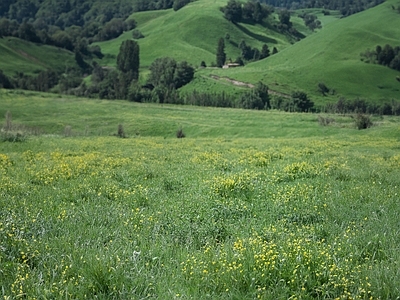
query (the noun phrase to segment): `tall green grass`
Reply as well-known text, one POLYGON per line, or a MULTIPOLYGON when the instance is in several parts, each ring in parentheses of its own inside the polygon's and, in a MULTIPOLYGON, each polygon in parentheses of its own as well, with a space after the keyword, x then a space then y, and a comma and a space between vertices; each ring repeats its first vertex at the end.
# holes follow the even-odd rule
POLYGON ((33 94, 21 95, 1 93, 0 113, 11 109, 14 123, 42 125, 45 134, 20 143, 0 142, 0 293, 3 298, 100 299, 286 299, 292 298, 345 299, 395 299, 400 296, 398 213, 400 166, 400 130, 398 118, 384 118, 371 129, 360 131, 346 125, 345 118, 338 118, 335 126, 320 127, 314 115, 190 107, 146 105, 115 101, 107 102, 33 94), (65 137, 58 131, 68 122, 74 128, 80 123, 112 129, 122 122, 129 135, 131 128, 138 128, 143 134, 122 139, 115 136, 91 134, 65 137), (181 124, 187 138, 178 139, 170 132, 181 124))

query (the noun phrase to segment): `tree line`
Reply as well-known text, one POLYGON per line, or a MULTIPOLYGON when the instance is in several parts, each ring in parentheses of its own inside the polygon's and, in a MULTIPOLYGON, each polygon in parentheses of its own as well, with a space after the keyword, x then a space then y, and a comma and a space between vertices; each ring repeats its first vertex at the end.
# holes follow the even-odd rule
POLYGON ((260 23, 271 14, 274 10, 273 6, 266 5, 256 1, 249 0, 244 3, 238 0, 229 0, 226 6, 222 7, 221 10, 223 12, 226 19, 234 23, 243 22, 260 23))
MULTIPOLYGON (((236 43, 242 54, 233 61, 229 59, 231 63, 236 63, 241 66, 243 66, 245 61, 255 61, 263 59, 269 57, 269 56, 277 53, 278 51, 276 47, 273 47, 272 54, 267 44, 263 44, 263 46, 259 49, 255 47, 254 48, 246 44, 246 43, 243 39, 238 46, 236 43)), ((216 66, 221 68, 225 65, 227 61, 227 57, 225 51, 225 39, 233 44, 236 44, 230 40, 229 34, 227 34, 224 39, 222 37, 218 40, 218 44, 216 52, 216 66)), ((201 65, 205 67, 205 63, 201 65)))
POLYGON ((358 98, 351 100, 342 97, 335 103, 330 103, 319 109, 320 110, 325 112, 343 114, 354 114, 352 113, 361 114, 368 114, 389 115, 393 115, 400 116, 400 102, 393 100, 379 103, 369 102, 364 99, 358 98))
POLYGON ((171 8, 177 10, 188 4, 191 0, 121 0, 111 1, 87 0, 83 1, 75 0, 56 1, 52 0, 1 0, 0 5, 0 36, 14 36, 31 42, 52 45, 74 51, 79 47, 83 47, 95 42, 109 40, 117 37, 126 31, 136 28, 136 21, 127 18, 136 11, 166 9, 171 8))
POLYGON ((314 8, 320 8, 340 11, 343 16, 348 16, 355 13, 365 10, 371 7, 375 6, 384 2, 386 0, 354 0, 350 1, 346 0, 260 0, 260 2, 276 7, 284 8, 289 9, 314 8))
POLYGON ((376 63, 390 68, 395 70, 400 71, 400 46, 396 46, 394 47, 388 44, 383 47, 379 45, 373 50, 367 50, 366 52, 361 54, 363 60, 368 63, 376 63))

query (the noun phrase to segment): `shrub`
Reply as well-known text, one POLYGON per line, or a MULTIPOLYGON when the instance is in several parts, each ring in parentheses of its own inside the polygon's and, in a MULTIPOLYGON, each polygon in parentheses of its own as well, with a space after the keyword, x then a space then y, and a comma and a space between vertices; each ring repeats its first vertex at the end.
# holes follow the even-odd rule
POLYGON ((139 39, 144 38, 144 36, 141 31, 137 30, 139 29, 135 29, 132 31, 132 35, 133 39, 139 39))
POLYGON ((20 131, 2 131, 0 135, 1 141, 6 142, 24 142, 27 140, 27 136, 24 132, 20 131))
POLYGON ((318 117, 318 121, 319 125, 323 126, 327 126, 334 122, 335 120, 333 118, 325 117, 319 115, 318 117))
POLYGON ((72 127, 70 125, 66 125, 68 126, 65 126, 64 131, 64 136, 66 137, 70 137, 72 134, 72 127))
POLYGON ((176 132, 176 137, 179 138, 185 138, 186 136, 184 133, 182 128, 180 129, 176 132))
POLYGON ((126 138, 126 133, 125 135, 124 129, 122 124, 119 124, 118 127, 117 136, 121 138, 126 138))
POLYGON ((373 124, 369 116, 362 114, 357 114, 354 118, 356 126, 359 130, 364 129, 370 128, 373 124))

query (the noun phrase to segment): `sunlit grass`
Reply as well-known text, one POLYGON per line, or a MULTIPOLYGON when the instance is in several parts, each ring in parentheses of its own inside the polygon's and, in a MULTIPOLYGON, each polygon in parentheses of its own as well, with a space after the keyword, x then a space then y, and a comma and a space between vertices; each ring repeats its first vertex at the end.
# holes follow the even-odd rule
POLYGON ((119 138, 114 137, 64 138, 37 137, 20 144, 0 143, 1 244, 0 253, 2 295, 6 297, 49 298, 180 298, 191 299, 214 298, 268 299, 277 297, 361 299, 370 298, 396 298, 400 292, 396 283, 400 281, 397 226, 400 169, 398 152, 400 140, 391 138, 372 139, 366 136, 346 142, 336 138, 264 139, 235 139, 231 141, 208 139, 119 138))
POLYGON ((6 299, 28 298, 109 299, 255 299, 301 298, 334 299, 393 299, 400 295, 398 216, 400 161, 399 119, 394 117, 374 117, 375 126, 364 131, 357 130, 348 116, 335 116, 335 125, 319 126, 317 115, 175 106, 78 99, 33 93, 2 92, 0 114, 12 111, 12 125, 40 126, 41 136, 30 136, 23 142, 0 142, 0 295, 6 299), (115 136, 118 124, 123 124, 128 136, 125 140, 115 136), (182 123, 187 138, 177 140, 175 133, 182 123), (63 135, 65 125, 72 125, 72 135, 63 135))

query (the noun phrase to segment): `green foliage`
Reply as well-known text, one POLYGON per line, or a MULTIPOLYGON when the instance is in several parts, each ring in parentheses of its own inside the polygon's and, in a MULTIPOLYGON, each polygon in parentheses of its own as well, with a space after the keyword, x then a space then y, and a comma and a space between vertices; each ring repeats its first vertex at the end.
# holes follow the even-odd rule
POLYGON ((13 88, 13 86, 10 81, 10 80, 7 75, 6 76, 0 68, 0 88, 3 88, 8 89, 13 88))
POLYGON ((174 0, 173 3, 173 10, 176 11, 177 11, 187 5, 187 4, 191 2, 191 0, 174 0))
POLYGON ((326 96, 327 92, 328 94, 330 90, 323 82, 319 82, 321 83, 318 83, 318 89, 323 96, 326 96))
POLYGON ((179 138, 184 138, 186 137, 185 133, 184 133, 182 128, 180 128, 176 133, 176 137, 179 138))
POLYGON ((144 38, 144 36, 140 30, 136 29, 135 28, 132 32, 132 35, 133 39, 139 39, 144 38))
POLYGON ((118 125, 117 136, 121 138, 125 138, 127 137, 126 135, 122 124, 120 124, 118 125))
POLYGON ((292 93, 291 98, 283 97, 279 96, 275 97, 274 98, 271 102, 271 106, 273 109, 277 109, 292 112, 308 112, 312 110, 314 106, 314 103, 309 99, 307 94, 303 92, 297 91, 292 93))
POLYGON ((174 59, 167 57, 163 57, 155 60, 150 67, 150 73, 147 82, 155 87, 164 87, 168 89, 177 89, 189 83, 193 79, 194 73, 194 68, 184 61, 178 63, 174 59))
POLYGON ((118 18, 114 18, 108 22, 104 25, 96 36, 95 40, 98 41, 103 41, 112 39, 117 37, 121 35, 127 28, 126 24, 123 20, 123 19, 118 18))
POLYGON ((312 14, 302 13, 304 14, 300 14, 299 17, 303 18, 306 26, 313 31, 322 27, 321 24, 321 23, 316 15, 312 14))
POLYGON ((332 113, 347 114, 369 114, 392 115, 400 115, 400 102, 398 101, 382 102, 378 104, 371 102, 367 102, 366 100, 357 98, 353 100, 348 100, 342 97, 335 103, 325 105, 324 111, 332 113))
POLYGON ((261 23, 266 18, 273 12, 273 8, 261 3, 257 1, 248 0, 247 2, 242 5, 241 1, 233 0, 229 0, 226 6, 222 7, 221 9, 224 13, 225 18, 233 23, 237 23, 242 21, 246 22, 261 23))
POLYGON ((223 38, 220 38, 218 41, 218 43, 216 55, 216 63, 217 67, 221 68, 225 63, 226 59, 225 47, 225 43, 223 38))
POLYGON ((355 126, 356 124, 357 129, 362 130, 360 129, 365 129, 370 128, 373 124, 373 123, 368 115, 360 114, 356 114, 358 115, 354 116, 355 126))
POLYGON ((128 76, 130 81, 133 80, 137 80, 139 77, 139 63, 140 65, 139 56, 139 45, 136 41, 130 40, 126 40, 121 44, 120 51, 117 57, 117 66, 120 71, 124 73, 128 76))
POLYGON ((239 96, 237 103, 238 103, 238 107, 246 109, 257 109, 261 110, 264 109, 269 109, 270 107, 270 100, 268 92, 268 87, 262 83, 260 81, 253 89, 244 93, 239 96))
POLYGON ((297 91, 292 94, 292 102, 294 111, 303 112, 307 112, 311 110, 313 108, 314 104, 308 97, 306 93, 297 91))
POLYGON ((229 0, 226 6, 222 8, 222 10, 226 19, 234 23, 240 22, 242 18, 242 5, 240 1, 234 0, 229 0))
POLYGON ((270 56, 270 52, 269 48, 267 44, 264 44, 262 47, 260 54, 260 59, 262 59, 266 58, 270 56))
POLYGON ((364 10, 377 5, 383 2, 385 0, 356 0, 351 2, 338 0, 331 0, 317 1, 297 0, 293 1, 291 0, 264 0, 265 3, 276 7, 284 7, 288 9, 311 8, 324 8, 324 12, 330 12, 326 9, 332 10, 336 10, 340 11, 342 15, 347 16, 364 10))
POLYGON ((290 23, 290 18, 291 16, 289 11, 285 9, 279 11, 279 20, 281 25, 286 26, 285 28, 290 28, 292 25, 291 21, 290 23))
POLYGON ((264 104, 260 96, 254 91, 248 91, 239 96, 238 102, 238 106, 241 108, 248 109, 262 109, 264 108, 264 104))

